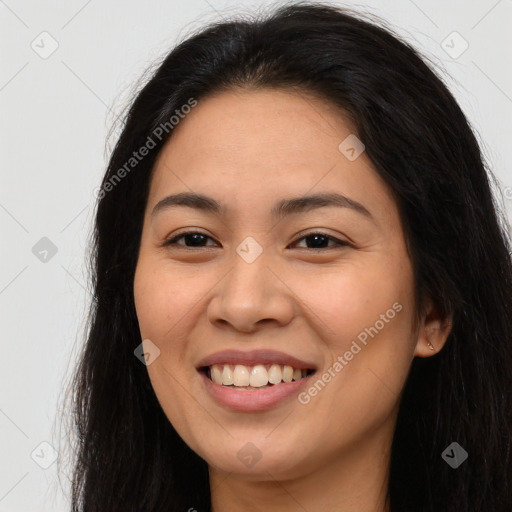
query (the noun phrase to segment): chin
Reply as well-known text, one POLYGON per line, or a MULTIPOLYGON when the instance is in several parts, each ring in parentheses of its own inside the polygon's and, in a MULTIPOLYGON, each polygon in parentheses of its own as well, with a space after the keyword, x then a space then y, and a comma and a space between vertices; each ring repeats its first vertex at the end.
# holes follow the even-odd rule
POLYGON ((292 446, 283 447, 281 443, 280 447, 262 435, 261 442, 245 439, 236 441, 229 437, 225 445, 215 444, 215 449, 211 449, 211 444, 198 454, 209 464, 210 468, 221 472, 230 473, 242 476, 248 480, 271 480, 276 479, 283 480, 295 478, 303 473, 306 463, 303 451, 299 459, 297 449, 292 446))

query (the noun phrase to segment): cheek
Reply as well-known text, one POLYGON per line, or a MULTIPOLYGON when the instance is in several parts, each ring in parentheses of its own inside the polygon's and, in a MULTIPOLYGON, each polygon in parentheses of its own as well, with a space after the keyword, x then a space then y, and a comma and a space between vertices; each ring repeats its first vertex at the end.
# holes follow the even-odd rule
POLYGON ((194 403, 189 400, 185 391, 194 373, 187 363, 186 352, 186 335, 194 323, 193 308, 198 299, 196 292, 192 293, 193 287, 184 287, 180 273, 167 271, 157 262, 141 254, 134 278, 134 295, 136 311, 142 340, 149 339, 160 349, 159 355, 147 368, 152 387, 163 410, 174 428, 181 432, 188 432, 191 428, 185 420, 189 415, 194 403))
MULTIPOLYGON (((204 294, 204 290, 199 281, 185 275, 187 273, 179 269, 171 269, 148 257, 141 256, 136 270, 134 282, 134 294, 136 310, 142 337, 158 340, 162 343, 172 335, 173 340, 180 340, 179 334, 184 328, 187 316, 194 315, 194 306, 204 294)), ((172 342, 175 346, 179 343, 172 342)))
MULTIPOLYGON (((184 332, 186 321, 179 319, 187 319, 186 313, 190 310, 190 306, 184 293, 180 293, 175 279, 168 273, 163 272, 156 267, 149 258, 141 257, 135 273, 134 286, 134 295, 136 312, 142 340, 150 340, 159 349, 159 354, 152 364, 146 366, 153 387, 160 402, 165 401, 165 394, 174 395, 178 390, 176 384, 185 382, 185 377, 176 373, 183 370, 186 346, 184 341, 186 337, 184 332)), ((168 403, 164 408, 167 412, 170 407, 168 403)), ((170 401, 171 406, 175 400, 170 401)))
POLYGON ((399 332, 408 335, 411 326, 409 318, 412 314, 412 273, 410 267, 395 255, 387 258, 375 253, 366 255, 357 262, 333 268, 331 272, 318 272, 310 278, 299 277, 295 280, 297 293, 308 307, 305 311, 310 310, 314 313, 313 318, 317 318, 317 326, 324 334, 323 338, 329 343, 331 349, 342 353, 348 349, 347 345, 361 334, 360 339, 364 339, 364 333, 377 322, 379 331, 393 332, 393 336, 397 336, 399 332))
MULTIPOLYGON (((309 286, 309 306, 316 314, 316 324, 331 360, 327 362, 330 375, 324 375, 332 392, 325 393, 324 405, 328 411, 337 410, 336 404, 343 396, 344 410, 360 410, 365 414, 371 409, 378 417, 388 413, 403 386, 412 360, 414 348, 412 321, 414 312, 412 299, 413 283, 412 270, 408 263, 395 255, 386 259, 379 255, 369 255, 364 263, 336 270, 321 279, 326 281, 324 286, 317 282, 314 294, 309 286)), ((357 422, 364 423, 364 417, 358 418, 357 422)), ((322 403, 324 399, 319 399, 318 404, 322 403)), ((303 291, 307 293, 305 285, 303 291)))

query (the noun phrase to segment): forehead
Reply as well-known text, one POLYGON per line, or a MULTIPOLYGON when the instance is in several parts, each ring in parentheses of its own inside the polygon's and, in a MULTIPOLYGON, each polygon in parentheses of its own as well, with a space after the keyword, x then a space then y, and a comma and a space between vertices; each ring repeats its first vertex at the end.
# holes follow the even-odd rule
POLYGON ((375 171, 370 160, 364 151, 355 160, 351 160, 338 148, 343 141, 356 136, 354 128, 342 112, 331 104, 312 95, 275 89, 226 91, 203 99, 173 130, 172 136, 162 150, 156 162, 150 190, 149 206, 153 205, 165 195, 178 192, 194 192, 216 197, 219 201, 239 208, 257 208, 261 205, 289 195, 304 195, 310 192, 333 192, 342 193, 377 209, 377 214, 388 214, 394 203, 390 189, 375 171))
POLYGON ((172 136, 161 154, 174 157, 178 152, 183 160, 188 158, 218 160, 224 159, 228 162, 235 162, 241 168, 241 160, 251 157, 256 158, 263 166, 281 161, 299 164, 312 158, 318 159, 318 152, 338 156, 338 146, 343 137, 355 131, 344 117, 338 114, 333 105, 308 94, 277 89, 246 90, 238 89, 215 94, 199 101, 197 106, 185 117, 173 131, 172 136))

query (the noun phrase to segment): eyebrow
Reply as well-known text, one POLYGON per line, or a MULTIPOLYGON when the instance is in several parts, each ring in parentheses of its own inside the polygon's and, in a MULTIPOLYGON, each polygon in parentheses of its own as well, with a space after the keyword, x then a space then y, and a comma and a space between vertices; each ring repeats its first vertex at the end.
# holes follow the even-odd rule
MULTIPOLYGON (((333 207, 348 208, 361 214, 375 222, 374 218, 367 208, 360 203, 343 195, 335 193, 323 193, 313 195, 284 199, 278 202, 271 210, 272 217, 279 218, 312 210, 324 207, 333 207)), ((225 215, 227 211, 217 200, 201 194, 185 192, 167 196, 158 202, 153 209, 151 215, 153 217, 160 212, 167 209, 177 207, 188 207, 219 216, 225 215)))

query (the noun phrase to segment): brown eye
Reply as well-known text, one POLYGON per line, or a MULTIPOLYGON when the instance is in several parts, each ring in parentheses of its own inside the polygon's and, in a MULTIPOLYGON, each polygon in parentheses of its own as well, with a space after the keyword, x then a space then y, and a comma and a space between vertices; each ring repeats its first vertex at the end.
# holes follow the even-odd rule
POLYGON ((203 243, 208 239, 213 240, 212 238, 200 232, 186 232, 178 235, 177 236, 165 241, 163 245, 168 246, 175 245, 187 247, 204 247, 203 243), (178 244, 177 241, 183 238, 185 240, 185 244, 178 244), (190 245, 187 244, 189 241, 190 245))
MULTIPOLYGON (((300 238, 293 243, 294 244, 302 240, 309 241, 304 248, 314 250, 329 249, 351 245, 347 242, 343 241, 329 235, 319 232, 314 232, 306 235, 300 238), (334 246, 328 246, 329 242, 333 242, 334 246)), ((187 248, 196 248, 207 247, 203 244, 209 239, 214 240, 204 233, 191 231, 182 233, 164 242, 163 246, 181 246, 187 248), (185 240, 185 244, 177 243, 181 239, 185 240)))
MULTIPOLYGON (((310 246, 304 248, 311 249, 328 249, 334 247, 325 247, 325 244, 327 244, 331 241, 338 247, 345 246, 349 246, 350 244, 344 241, 339 240, 329 235, 319 232, 317 233, 311 233, 304 236, 295 241, 294 244, 301 240, 310 240, 310 246)), ((305 245, 308 245, 307 241, 305 245)))

